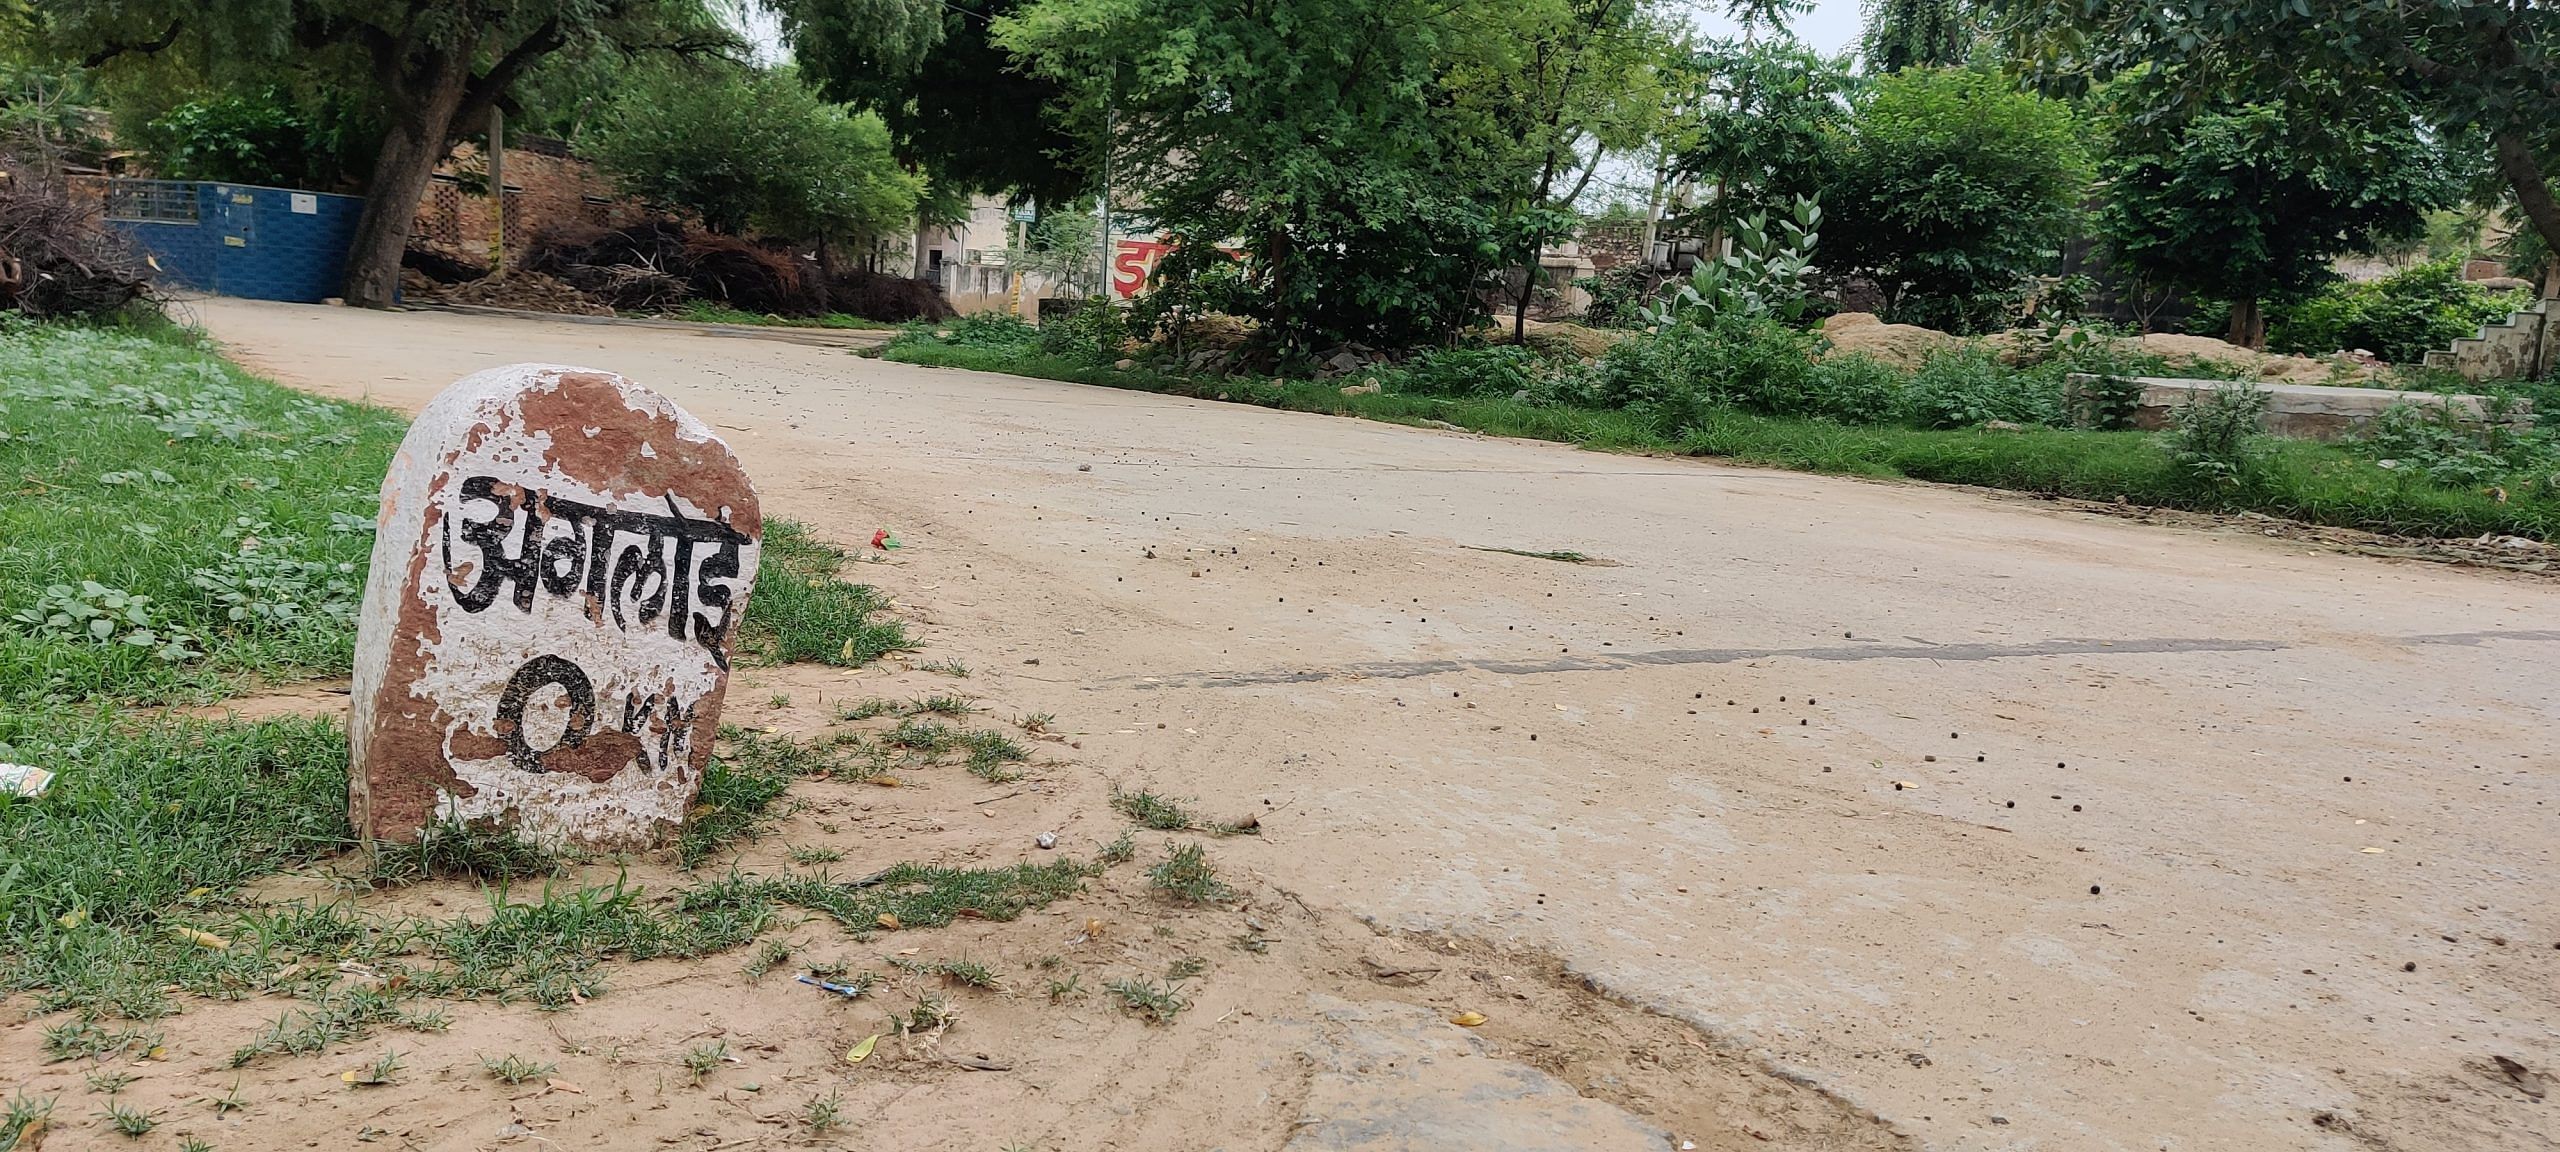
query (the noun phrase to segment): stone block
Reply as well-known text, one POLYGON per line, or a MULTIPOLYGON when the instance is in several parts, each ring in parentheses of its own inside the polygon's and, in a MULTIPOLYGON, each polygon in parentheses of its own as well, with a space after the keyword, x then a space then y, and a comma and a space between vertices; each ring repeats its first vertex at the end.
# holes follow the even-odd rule
MULTIPOLYGON (((2261 383, 2254 385, 2270 398, 2261 426, 2270 434, 2298 439, 2333 440, 2359 434, 2391 406, 2403 403, 2451 407, 2462 420, 2478 423, 2489 419, 2491 401, 2485 396, 2310 385, 2261 383)), ((2132 377, 2143 390, 2133 418, 2137 428, 2160 430, 2172 425, 2176 411, 2200 394, 2246 382, 2146 377, 2132 377)), ((2066 410, 2081 411, 2087 391, 2098 379, 2095 375, 2073 373, 2065 379, 2066 410)), ((2531 424, 2530 402, 2519 401, 2505 415, 2509 423, 2531 424)))
POLYGON ((409 430, 388 472, 358 631, 352 696, 350 810, 356 830, 368 840, 409 841, 438 821, 497 824, 544 845, 626 848, 652 846, 680 825, 708 764, 737 631, 758 569, 762 525, 757 497, 740 462, 712 431, 667 399, 611 373, 560 366, 518 365, 469 376, 434 398, 409 430))

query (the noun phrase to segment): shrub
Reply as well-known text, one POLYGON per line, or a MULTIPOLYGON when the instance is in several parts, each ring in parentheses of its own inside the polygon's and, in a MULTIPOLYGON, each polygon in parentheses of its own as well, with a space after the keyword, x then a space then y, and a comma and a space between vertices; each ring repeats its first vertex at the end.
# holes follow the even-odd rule
POLYGON ((1677 323, 1613 346, 1603 355, 1593 376, 1593 399, 1602 405, 1626 409, 1646 418, 1667 435, 1703 423, 1708 409, 1737 406, 1775 413, 1809 412, 1807 385, 1822 338, 1767 320, 1723 319, 1708 327, 1677 323))
POLYGON ((1434 349, 1421 353, 1395 376, 1397 390, 1440 396, 1510 396, 1538 389, 1550 377, 1546 365, 1535 352, 1515 344, 1434 349))
POLYGON ((2197 395, 2177 410, 2167 444, 2176 461, 2194 482, 2210 488, 2228 489, 2247 487, 2256 480, 2263 439, 2259 424, 2270 398, 2266 392, 2248 383, 2233 383, 2197 395))
POLYGON ((1108 360, 1120 355, 1131 333, 1126 311, 1106 298, 1090 297, 1061 314, 1047 319, 1038 327, 1037 344, 1042 353, 1108 360))
POLYGON ((2418 364, 2427 351, 2448 346, 2530 302, 2530 291, 2494 292, 2461 279, 2459 262, 2447 260, 2418 265, 2379 280, 2358 284, 2341 284, 2283 311, 2270 322, 2269 348, 2279 351, 2316 354, 2359 347, 2395 364, 2418 364))
POLYGON ((1907 378, 1902 371, 1862 353, 1828 357, 1813 367, 1806 383, 1806 413, 1851 425, 1884 424, 1901 415, 1907 378))
POLYGON ((2059 390, 2054 373, 2019 371, 2001 365, 1989 350, 1974 345, 1931 354, 1910 383, 1909 395, 1915 421, 1926 428, 1972 428, 1995 420, 2021 424, 2058 424, 2061 416, 2059 390))
POLYGON ((2504 423, 2512 408, 2505 399, 2492 398, 2488 423, 2471 421, 2449 404, 2395 404, 2383 413, 2357 447, 2387 468, 2413 473, 2448 487, 2479 488, 2506 479, 2532 490, 2560 489, 2560 431, 2546 428, 2518 430, 2504 423))
POLYGON ((1009 311, 989 310, 962 316, 951 324, 944 342, 949 344, 970 347, 1027 349, 1039 343, 1040 333, 1038 329, 1009 311))
POLYGON ((1631 329, 1640 327, 1645 323, 1639 307, 1648 299, 1647 277, 1642 267, 1635 264, 1622 264, 1600 272, 1594 276, 1577 278, 1573 283, 1588 293, 1591 300, 1581 320, 1585 325, 1597 328, 1631 329))

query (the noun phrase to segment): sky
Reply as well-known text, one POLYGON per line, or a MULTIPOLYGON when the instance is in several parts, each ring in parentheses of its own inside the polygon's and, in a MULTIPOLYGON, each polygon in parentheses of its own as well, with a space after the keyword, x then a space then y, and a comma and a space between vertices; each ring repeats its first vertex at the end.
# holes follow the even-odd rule
MULTIPOLYGON (((1791 25, 1793 32, 1811 47, 1827 54, 1837 53, 1851 47, 1857 39, 1861 24, 1859 0, 1816 0, 1812 9, 1796 18, 1791 25)), ((1709 0, 1693 11, 1692 24, 1711 35, 1725 36, 1738 34, 1738 26, 1721 14, 1721 6, 1709 0)))

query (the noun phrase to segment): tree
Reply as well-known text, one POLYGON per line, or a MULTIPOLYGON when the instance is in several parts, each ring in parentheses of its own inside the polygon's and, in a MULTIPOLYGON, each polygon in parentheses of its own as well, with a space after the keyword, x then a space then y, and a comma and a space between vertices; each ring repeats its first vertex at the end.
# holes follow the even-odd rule
POLYGON ((1971 0, 1862 0, 1864 23, 1860 46, 1869 72, 1890 75, 1914 67, 1951 67, 1968 61, 1978 34, 1971 0))
POLYGON ((383 127, 366 182, 367 197, 349 254, 344 295, 350 304, 384 308, 393 298, 410 223, 434 168, 462 133, 475 132, 526 71, 552 54, 575 47, 609 45, 632 50, 714 51, 735 41, 699 0, 182 0, 51 0, 39 11, 48 42, 90 67, 150 68, 167 58, 216 83, 237 72, 287 69, 323 76, 331 86, 364 93, 382 109, 383 127))
POLYGON ((1115 194, 1127 192, 1176 245, 1156 271, 1162 291, 1262 321, 1264 338, 1283 353, 1303 353, 1346 340, 1397 347, 1440 340, 1483 315, 1475 290, 1504 253, 1493 210, 1514 192, 1481 159, 1494 151, 1467 130, 1482 120, 1453 108, 1442 68, 1460 39, 1493 22, 1477 0, 1278 0, 1246 7, 1219 0, 1037 0, 994 22, 994 41, 1064 89, 1063 121, 1114 158, 1115 194), (1231 242, 1245 252, 1239 268, 1218 250, 1231 242))
POLYGON ((660 69, 634 76, 585 141, 589 152, 627 194, 694 213, 713 231, 734 234, 754 230, 798 240, 864 244, 904 227, 922 192, 923 179, 902 169, 891 155, 887 131, 877 117, 822 102, 789 71, 718 64, 660 69))
POLYGON ((1066 94, 1057 80, 1014 66, 1009 54, 990 39, 993 23, 1011 16, 1025 0, 950 0, 946 3, 907 3, 903 0, 771 0, 800 69, 828 98, 877 112, 888 127, 900 159, 933 174, 937 184, 959 192, 1010 193, 1046 202, 1069 200, 1090 190, 1090 153, 1052 114, 1066 94))
POLYGON ((2297 300, 2336 278, 2331 262, 2342 253, 2371 251, 2380 240, 2413 238, 2424 231, 2427 212, 2448 202, 2453 185, 2436 147, 2422 138, 2407 107, 2388 93, 2375 95, 2364 114, 2349 120, 2307 115, 2282 101, 2228 105, 2190 112, 2156 108, 2157 93, 2135 78, 2110 90, 2116 127, 2103 162, 2100 228, 2119 259, 2153 282, 2232 302, 2230 342, 2258 348, 2266 336, 2261 302, 2297 300))
POLYGON ((1828 180, 1832 154, 1848 119, 1853 82, 1847 57, 1827 57, 1788 36, 1757 42, 1711 41, 1691 52, 1681 71, 1692 79, 1684 106, 1673 115, 1671 170, 1685 179, 1706 183, 1713 192, 1704 207, 1711 232, 1755 211, 1786 210, 1797 198, 1819 194, 1828 180))
POLYGON ((2078 219, 2090 169, 2072 111, 2060 102, 2018 91, 1998 75, 1980 69, 1913 69, 1878 79, 1858 101, 1824 201, 1827 224, 1820 264, 1831 274, 1865 273, 1877 279, 1894 319, 1969 332, 1995 325, 2031 277, 2054 263, 2078 219))
MULTIPOLYGON (((2395 94, 2445 137, 2480 141, 2517 209, 2551 250, 2560 250, 2560 202, 2553 197, 2552 178, 2560 167, 2560 10, 2545 2, 2482 3, 2465 0, 2228 0, 2207 5, 2108 0, 1987 0, 2012 31, 2014 58, 2033 63, 2039 80, 2058 90, 2073 90, 2133 69, 2148 68, 2191 110, 2241 98, 2284 101, 2297 118, 2350 118, 2377 94, 2395 94)), ((2546 271, 2546 291, 2560 291, 2560 267, 2546 271)))
POLYGON ((1503 259, 1523 269, 1512 299, 1514 341, 1525 334, 1526 313, 1540 283, 1539 255, 1547 244, 1569 235, 1580 219, 1572 209, 1609 152, 1631 150, 1644 144, 1654 111, 1662 105, 1657 77, 1670 46, 1648 0, 1521 0, 1482 13, 1498 23, 1478 25, 1480 34, 1453 40, 1454 60, 1443 76, 1453 109, 1478 121, 1463 133, 1482 153, 1480 162, 1489 172, 1510 175, 1495 213, 1503 259))

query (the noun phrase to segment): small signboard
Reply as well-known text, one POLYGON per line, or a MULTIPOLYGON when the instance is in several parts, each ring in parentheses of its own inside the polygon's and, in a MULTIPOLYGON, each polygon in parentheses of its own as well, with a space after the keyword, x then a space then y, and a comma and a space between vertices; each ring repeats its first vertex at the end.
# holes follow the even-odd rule
POLYGON ((290 211, 297 214, 316 215, 318 206, 316 194, 296 192, 290 194, 290 211))

